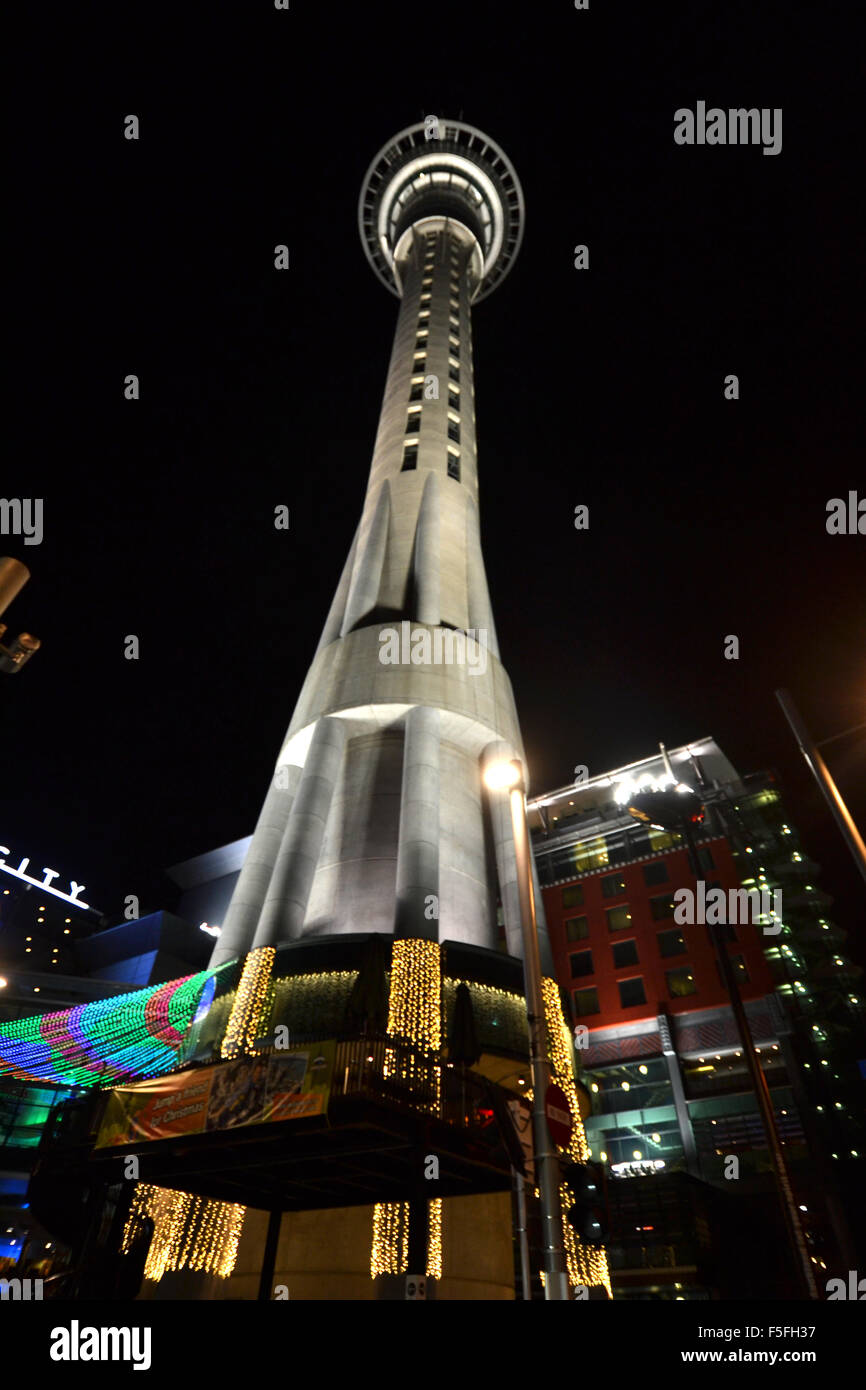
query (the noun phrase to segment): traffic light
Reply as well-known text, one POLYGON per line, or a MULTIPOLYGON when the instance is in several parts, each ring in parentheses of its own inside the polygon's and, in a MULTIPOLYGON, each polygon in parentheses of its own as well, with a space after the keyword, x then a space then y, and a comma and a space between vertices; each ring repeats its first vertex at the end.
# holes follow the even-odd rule
POLYGON ((565 1213, 568 1222, 580 1240, 590 1244, 601 1244, 607 1229, 607 1223, 601 1173, 596 1165, 588 1163, 569 1163, 563 1166, 563 1179, 572 1197, 572 1204, 565 1213))

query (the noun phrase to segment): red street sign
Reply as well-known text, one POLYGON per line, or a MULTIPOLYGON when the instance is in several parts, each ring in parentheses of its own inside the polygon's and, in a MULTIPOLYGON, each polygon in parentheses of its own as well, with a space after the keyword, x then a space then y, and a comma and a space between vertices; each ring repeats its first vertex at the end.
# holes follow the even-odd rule
POLYGON ((573 1118, 567 1096, 557 1084, 549 1084, 545 1094, 545 1113, 550 1134, 555 1144, 562 1148, 567 1148, 571 1138, 573 1127, 573 1118))

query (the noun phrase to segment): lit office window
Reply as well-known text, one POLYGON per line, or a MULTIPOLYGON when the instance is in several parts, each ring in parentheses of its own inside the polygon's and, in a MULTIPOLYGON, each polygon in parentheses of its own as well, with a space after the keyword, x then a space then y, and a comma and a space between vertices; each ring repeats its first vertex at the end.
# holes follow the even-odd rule
POLYGON ((627 904, 606 910, 607 925, 610 932, 613 932, 630 928, 632 925, 632 915, 627 904))
POLYGON ((654 897, 650 899, 650 906, 651 916, 654 921, 663 920, 674 916, 675 906, 673 895, 668 893, 654 897))
POLYGON ((671 970, 665 972, 669 995, 672 999, 686 996, 697 993, 697 988, 691 967, 686 966, 671 970))
POLYGON ((576 1017, 582 1017, 599 1013, 598 993, 595 987, 581 989, 573 992, 573 1000, 576 1017))

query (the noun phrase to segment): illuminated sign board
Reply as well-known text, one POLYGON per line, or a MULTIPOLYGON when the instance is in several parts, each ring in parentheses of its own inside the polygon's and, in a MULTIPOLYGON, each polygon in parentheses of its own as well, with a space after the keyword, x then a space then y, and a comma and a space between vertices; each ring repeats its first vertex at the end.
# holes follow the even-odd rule
MULTIPOLYGON (((90 905, 80 900, 79 895, 85 891, 85 885, 78 884, 74 879, 70 879, 70 892, 65 892, 51 886, 52 880, 59 878, 59 871, 46 867, 42 868, 43 879, 32 877, 27 872, 30 862, 29 857, 23 857, 16 869, 6 862, 4 858, 0 858, 0 870, 83 910, 88 910, 90 905)), ((0 844, 0 855, 11 854, 11 849, 0 844)))

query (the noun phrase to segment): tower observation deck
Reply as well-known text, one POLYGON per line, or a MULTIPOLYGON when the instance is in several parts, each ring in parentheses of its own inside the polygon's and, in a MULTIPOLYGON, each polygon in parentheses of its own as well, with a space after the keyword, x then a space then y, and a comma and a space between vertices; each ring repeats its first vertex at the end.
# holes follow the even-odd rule
MULTIPOLYGON (((513 265, 523 233, 523 196, 516 173, 496 142, 469 124, 431 118, 402 131, 385 145, 369 166, 360 195, 358 221, 364 251, 375 273, 400 304, 362 513, 316 652, 278 755, 274 775, 211 961, 215 966, 256 948, 321 936, 368 932, 497 948, 497 910, 501 904, 509 954, 522 956, 515 857, 506 792, 488 792, 481 781, 487 759, 523 756, 511 685, 501 661, 481 550, 471 309, 497 286, 513 265)), ((553 973, 543 921, 540 925, 543 966, 553 973)))

